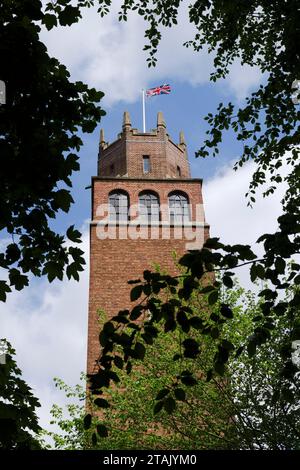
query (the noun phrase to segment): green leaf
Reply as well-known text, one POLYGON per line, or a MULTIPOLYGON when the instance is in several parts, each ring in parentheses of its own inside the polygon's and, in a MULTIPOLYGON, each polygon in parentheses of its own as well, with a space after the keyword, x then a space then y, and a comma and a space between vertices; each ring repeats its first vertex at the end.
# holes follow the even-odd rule
POLYGON ((191 338, 187 338, 189 339, 185 339, 182 344, 184 348, 184 356, 190 358, 194 358, 198 355, 200 351, 199 349, 199 345, 197 341, 191 338))
POLYGON ((180 378, 182 383, 185 385, 189 386, 193 386, 197 384, 198 382, 193 376, 192 374, 182 373, 181 377, 180 378))
POLYGON ((10 285, 15 287, 15 289, 19 291, 23 289, 26 285, 27 287, 29 283, 28 277, 25 275, 21 275, 20 271, 16 269, 11 269, 9 273, 9 275, 10 285))
POLYGON ((100 344, 102 347, 106 347, 108 345, 109 341, 109 336, 103 329, 99 334, 99 340, 100 344))
POLYGON ((168 397, 164 402, 164 408, 167 412, 168 414, 172 414, 176 408, 176 404, 175 400, 171 397, 168 397))
POLYGON ((102 424, 98 424, 96 428, 97 430, 98 435, 101 437, 107 437, 108 435, 108 431, 106 426, 102 424))
POLYGON ((265 271, 264 267, 260 264, 259 263, 255 263, 251 266, 250 271, 250 275, 252 283, 253 282, 258 278, 262 279, 262 281, 265 277, 265 271))
POLYGON ((223 248, 224 245, 223 244, 219 242, 219 238, 210 238, 205 242, 204 246, 205 248, 214 249, 219 249, 223 248))
POLYGON ((244 350, 244 346, 239 347, 236 351, 235 356, 237 358, 242 354, 244 350))
MULTIPOLYGON (((218 351, 216 355, 216 362, 224 364, 228 361, 230 349, 229 351, 228 347, 224 347, 222 344, 218 346, 218 351)), ((230 344, 232 343, 228 342, 226 343, 230 344)))
POLYGON ((53 194, 53 208, 56 209, 60 209, 67 213, 69 210, 71 205, 74 201, 70 193, 70 191, 63 189, 61 189, 54 193, 53 194))
POLYGON ((189 322, 191 327, 195 328, 193 329, 201 330, 203 326, 203 320, 200 318, 196 316, 191 318, 190 318, 189 322))
POLYGON ((205 294, 211 292, 215 290, 215 287, 210 285, 208 286, 206 286, 200 290, 200 294, 201 293, 205 294))
POLYGON ((217 339, 219 337, 220 333, 219 329, 216 327, 215 327, 211 329, 210 334, 213 339, 217 339))
POLYGON ((92 445, 95 446, 97 445, 97 436, 95 432, 92 434, 92 445))
POLYGON ((159 401, 155 404, 153 412, 155 413, 153 414, 155 414, 159 413, 162 409, 164 405, 164 401, 162 400, 160 401, 159 401))
POLYGON ((235 349, 234 346, 231 341, 229 341, 225 339, 224 338, 221 342, 221 346, 227 350, 229 351, 233 351, 235 349))
POLYGON ((173 361, 177 361, 181 359, 182 359, 183 356, 180 354, 176 353, 173 357, 173 361))
POLYGON ((135 345, 134 351, 135 355, 134 357, 138 359, 142 360, 144 359, 146 350, 144 345, 142 343, 138 342, 135 345))
POLYGON ((70 26, 74 23, 78 22, 78 21, 81 16, 79 7, 75 7, 70 5, 67 5, 59 14, 59 21, 62 26, 66 26, 66 25, 70 26))
POLYGON ((84 423, 84 429, 86 430, 90 429, 91 425, 92 418, 91 414, 87 414, 86 416, 85 414, 83 425, 84 423))
POLYGON ((153 337, 149 334, 147 333, 143 333, 141 336, 141 337, 144 341, 146 344, 151 345, 154 343, 153 337))
POLYGON ((224 376, 225 372, 225 366, 223 362, 216 362, 214 365, 214 369, 220 376, 224 376))
POLYGON ((177 321, 180 326, 185 333, 189 333, 188 332, 190 328, 190 324, 187 316, 184 310, 180 309, 177 314, 177 321))
POLYGON ((122 370, 124 365, 124 363, 123 359, 119 356, 114 356, 114 363, 116 366, 118 368, 122 370))
POLYGON ((210 293, 208 297, 208 301, 209 305, 214 305, 218 300, 219 294, 217 290, 214 290, 214 291, 210 293))
POLYGON ((221 304, 221 307, 220 312, 225 318, 232 319, 233 317, 233 313, 231 308, 226 304, 221 304))
POLYGON ((252 320, 254 322, 256 322, 262 320, 263 317, 260 315, 255 316, 252 320))
POLYGON ((164 329, 165 333, 170 332, 168 331, 173 331, 175 330, 177 325, 174 319, 173 318, 169 318, 165 323, 164 329))
POLYGON ((144 284, 143 287, 143 291, 146 296, 149 296, 151 294, 152 290, 152 288, 150 284, 144 284))
POLYGON ((156 397, 156 400, 160 400, 164 398, 170 393, 170 389, 163 389, 159 391, 156 397))
POLYGON ((82 242, 81 237, 81 233, 77 230, 74 229, 74 225, 73 225, 69 227, 66 233, 66 234, 69 239, 70 240, 75 243, 80 243, 82 242))
POLYGON ((134 287, 133 288, 131 291, 130 296, 131 301, 133 302, 139 299, 143 291, 143 285, 138 285, 134 287))
POLYGON ((210 382, 213 376, 213 369, 209 369, 207 373, 206 380, 206 382, 210 382))
POLYGON ((224 275, 222 279, 223 284, 228 288, 232 288, 233 286, 233 281, 231 277, 227 275, 224 275))
POLYGON ((12 264, 14 263, 20 258, 21 254, 19 247, 18 248, 17 244, 13 243, 13 244, 8 245, 6 249, 6 260, 8 264, 12 264))
POLYGON ((300 275, 297 275, 294 279, 294 283, 297 285, 300 285, 300 275))
POLYGON ((181 388, 175 388, 174 390, 174 394, 177 400, 181 401, 185 401, 186 397, 185 391, 181 388))
POLYGON ((140 284, 141 283, 141 279, 134 279, 136 280, 130 280, 126 282, 129 284, 140 284))
POLYGON ((278 295, 276 291, 272 291, 271 289, 263 289, 258 295, 259 297, 263 297, 267 300, 271 300, 275 299, 278 295))
POLYGON ((136 305, 132 310, 130 314, 130 319, 133 320, 133 321, 138 319, 142 314, 144 310, 144 307, 140 305, 136 305))
POLYGON ((109 378, 113 380, 115 383, 119 383, 120 381, 120 379, 117 373, 112 371, 113 370, 109 370, 108 373, 109 378))
POLYGON ((127 375, 129 375, 131 373, 132 369, 132 364, 129 360, 126 365, 126 369, 125 367, 127 375))
POLYGON ((286 265, 286 263, 284 259, 280 257, 277 257, 275 261, 275 267, 276 271, 280 274, 284 274, 286 265))
POLYGON ((6 281, 1 280, 0 283, 0 301, 6 302, 6 293, 11 292, 11 288, 7 285, 6 281))
POLYGON ((66 270, 66 274, 69 280, 70 279, 73 277, 78 283, 79 279, 78 268, 82 267, 81 266, 74 262, 67 266, 66 270))
POLYGON ((109 402, 106 400, 102 398, 97 398, 94 400, 94 404, 100 408, 109 408, 110 406, 109 402))
POLYGON ((256 347, 257 345, 255 341, 253 339, 251 342, 250 340, 247 346, 247 348, 248 354, 250 358, 254 356, 256 353, 256 347))
POLYGON ((43 17, 43 22, 45 25, 47 29, 47 30, 51 30, 54 26, 57 26, 57 19, 55 15, 51 14, 45 14, 43 17))

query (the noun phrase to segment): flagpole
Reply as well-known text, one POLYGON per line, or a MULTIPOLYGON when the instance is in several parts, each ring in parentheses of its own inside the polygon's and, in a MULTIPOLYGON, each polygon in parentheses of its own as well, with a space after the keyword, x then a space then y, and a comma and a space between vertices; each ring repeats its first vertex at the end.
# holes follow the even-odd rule
POLYGON ((143 133, 147 132, 146 131, 146 125, 145 108, 145 91, 146 90, 142 89, 142 101, 143 117, 143 133))

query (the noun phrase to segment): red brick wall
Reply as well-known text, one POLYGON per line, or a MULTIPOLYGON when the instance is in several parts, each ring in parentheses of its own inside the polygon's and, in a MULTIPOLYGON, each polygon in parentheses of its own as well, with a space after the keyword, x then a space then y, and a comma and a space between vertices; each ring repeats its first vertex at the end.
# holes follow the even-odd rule
POLYGON ((101 151, 100 147, 100 157, 98 163, 98 174, 105 176, 110 176, 125 175, 127 171, 126 158, 126 145, 124 139, 119 139, 111 144, 105 151, 101 151), (114 168, 112 172, 111 170, 112 164, 114 168))
POLYGON ((181 174, 181 178, 190 178, 190 171, 189 164, 186 153, 182 151, 178 151, 178 147, 169 139, 167 142, 166 152, 167 160, 167 175, 178 177, 177 170, 179 166, 181 174))
MULTIPOLYGON (((90 277, 89 314, 88 337, 88 373, 92 372, 96 360, 99 354, 99 333, 100 329, 98 320, 97 309, 103 309, 109 317, 117 314, 119 310, 130 308, 130 291, 132 287, 127 282, 128 280, 141 278, 145 269, 153 270, 154 263, 160 264, 161 268, 172 274, 176 274, 172 253, 176 251, 178 258, 185 253, 185 240, 164 240, 160 239, 134 240, 98 240, 96 232, 96 226, 91 225, 90 277)), ((205 231, 205 238, 208 238, 208 227, 205 231)))
MULTIPOLYGON (((130 287, 127 283, 128 280, 140 278, 146 268, 152 270, 155 263, 159 264, 161 268, 172 274, 176 272, 172 255, 175 250, 179 258, 186 250, 186 239, 174 239, 174 227, 170 227, 170 239, 161 239, 161 227, 158 228, 159 234, 157 239, 139 239, 135 240, 129 239, 98 239, 96 222, 100 218, 95 214, 99 205, 107 203, 109 192, 114 189, 121 189, 126 190, 130 198, 130 204, 137 204, 139 192, 146 189, 156 191, 160 199, 160 204, 168 204, 168 194, 173 190, 182 190, 188 195, 192 208, 191 221, 195 221, 195 212, 196 204, 202 204, 201 180, 152 180, 117 178, 105 178, 95 177, 93 181, 93 223, 91 227, 90 272, 89 320, 88 335, 88 373, 92 371, 99 352, 99 328, 97 309, 103 309, 109 317, 117 314, 119 310, 130 307, 130 287)), ((204 215, 196 221, 205 224, 204 215)), ((204 238, 208 237, 208 228, 206 224, 204 238)))
MULTIPOLYGON (((93 219, 96 219, 96 212, 99 205, 108 203, 108 196, 110 191, 117 189, 125 190, 129 194, 130 205, 134 204, 138 204, 138 196, 141 191, 150 190, 154 191, 158 194, 161 206, 163 204, 168 205, 168 194, 175 190, 180 190, 187 194, 191 207, 191 219, 195 220, 197 204, 203 204, 202 193, 202 183, 200 179, 181 180, 173 179, 150 181, 152 180, 116 178, 100 178, 95 177, 93 180, 93 206, 92 215, 93 219)), ((204 218, 203 220, 198 220, 198 222, 204 222, 204 218)))
MULTIPOLYGON (((194 228, 196 222, 201 224, 200 230, 205 240, 208 236, 209 228, 205 221, 204 212, 196 215, 197 204, 202 207, 202 181, 198 179, 190 179, 190 170, 184 143, 177 145, 172 142, 160 117, 156 129, 150 132, 142 133, 135 129, 132 129, 127 115, 123 125, 123 130, 116 141, 109 145, 103 141, 103 133, 100 148, 100 156, 98 164, 98 177, 93 178, 92 195, 92 219, 90 241, 90 283, 88 339, 88 372, 92 372, 94 365, 99 353, 99 324, 97 310, 103 310, 110 316, 117 314, 120 309, 130 308, 130 286, 126 281, 141 278, 145 269, 153 270, 154 263, 171 274, 176 272, 171 252, 176 252, 179 258, 186 250, 186 238, 175 239, 175 227, 169 227, 170 237, 164 239, 162 235, 169 217, 168 202, 168 194, 175 190, 183 191, 189 199, 191 211, 191 220, 194 228), (158 194, 161 207, 166 206, 166 212, 162 214, 156 229, 158 231, 157 238, 121 239, 100 238, 97 224, 101 218, 96 210, 103 204, 107 204, 110 191, 118 189, 126 191, 129 197, 129 204, 138 206, 139 193, 145 190, 154 191, 158 194), (150 170, 148 174, 143 174, 143 155, 150 155, 150 170), (177 166, 181 167, 181 175, 178 179, 177 166)), ((142 225, 141 229, 148 232, 149 228, 142 225)), ((103 221, 101 228, 107 226, 103 221)))
POLYGON ((127 176, 133 178, 142 178, 146 179, 153 178, 174 178, 178 177, 177 166, 181 169, 181 178, 190 178, 190 174, 189 163, 185 152, 182 147, 173 143, 163 126, 160 126, 151 132, 143 133, 129 127, 124 128, 118 140, 104 148, 100 147, 98 170, 99 176, 127 176), (143 155, 148 155, 150 158, 150 172, 145 174, 143 171, 143 155), (115 168, 111 171, 111 165, 115 168))
POLYGON ((128 174, 129 177, 158 178, 166 177, 167 172, 166 149, 166 138, 162 128, 156 133, 152 134, 136 134, 132 133, 129 137, 127 142, 128 174), (143 173, 143 155, 148 155, 150 159, 150 172, 146 174, 143 173))

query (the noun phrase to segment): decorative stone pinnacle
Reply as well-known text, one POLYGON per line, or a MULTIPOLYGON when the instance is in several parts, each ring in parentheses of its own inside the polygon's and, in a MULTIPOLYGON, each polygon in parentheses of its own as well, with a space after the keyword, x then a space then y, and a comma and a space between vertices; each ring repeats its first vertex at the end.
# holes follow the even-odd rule
POLYGON ((180 131, 179 138, 179 144, 183 146, 186 146, 185 137, 183 131, 180 131))
POLYGON ((105 144, 104 135, 104 129, 101 128, 100 131, 100 145, 103 144, 105 144))
POLYGON ((162 112, 158 112, 157 119, 157 127, 162 126, 166 128, 166 124, 164 120, 163 114, 162 112))
POLYGON ((128 111, 125 111, 123 117, 123 128, 129 126, 127 127, 131 127, 131 125, 130 116, 128 111))
POLYGON ((104 131, 101 127, 100 132, 100 138, 99 145, 103 151, 106 147, 107 149, 108 144, 109 143, 105 142, 104 135, 104 131))

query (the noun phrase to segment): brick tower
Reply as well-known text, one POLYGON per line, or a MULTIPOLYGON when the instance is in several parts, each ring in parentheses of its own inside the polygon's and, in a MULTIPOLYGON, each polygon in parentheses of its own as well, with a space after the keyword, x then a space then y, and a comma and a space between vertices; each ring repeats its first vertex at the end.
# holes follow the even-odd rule
POLYGON ((140 278, 145 269, 153 270, 155 263, 171 274, 176 273, 172 252, 176 252, 178 257, 188 250, 200 248, 209 235, 209 227, 205 222, 202 197, 202 179, 191 179, 184 135, 180 132, 179 144, 175 144, 168 135, 162 113, 158 112, 156 129, 145 133, 131 127, 129 114, 125 111, 122 130, 115 141, 109 144, 105 142, 103 129, 100 133, 98 168, 98 176, 92 178, 92 219, 90 229, 90 281, 88 337, 88 373, 92 373, 99 353, 99 322, 98 309, 104 310, 108 317, 115 315, 121 310, 130 307, 130 286, 126 281, 140 278))

